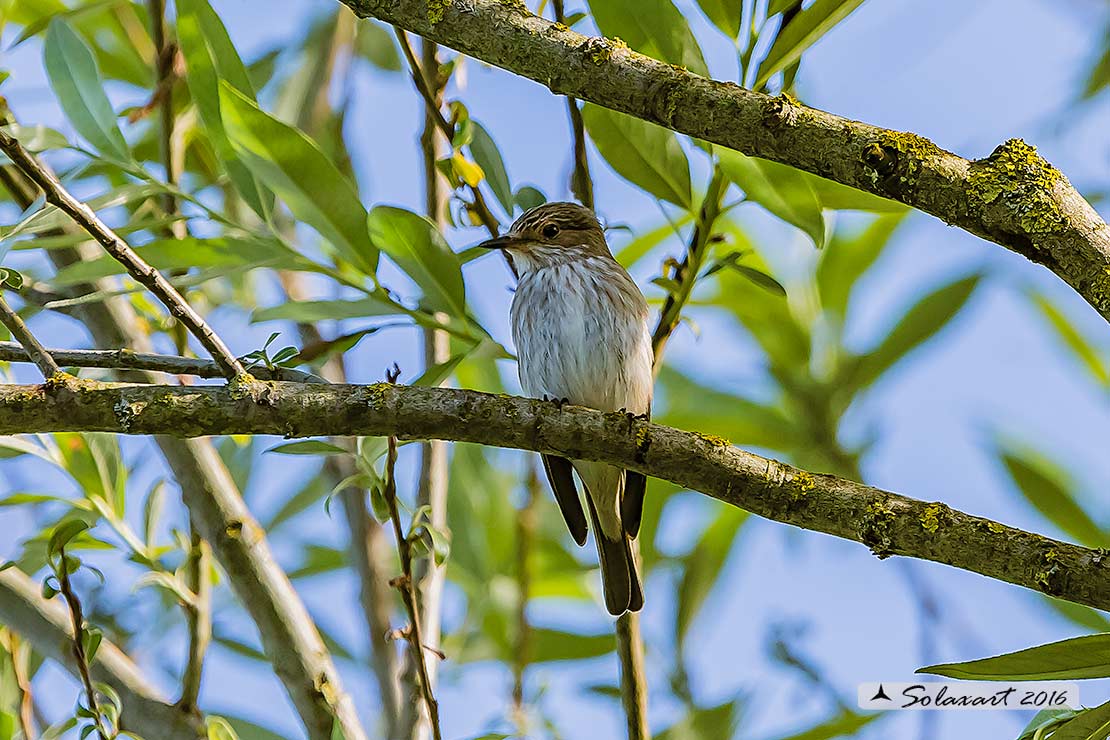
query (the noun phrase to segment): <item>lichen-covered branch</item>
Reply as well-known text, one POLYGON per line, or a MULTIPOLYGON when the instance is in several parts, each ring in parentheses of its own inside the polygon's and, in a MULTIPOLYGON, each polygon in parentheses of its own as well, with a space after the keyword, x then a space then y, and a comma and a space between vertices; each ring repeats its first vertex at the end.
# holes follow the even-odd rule
MULTIPOLYGON (((0 386, 0 434, 94 431, 186 437, 226 434, 271 434, 289 437, 358 435, 460 441, 534 451, 615 465, 664 479, 773 520, 863 543, 879 556, 900 555, 939 562, 1095 608, 1110 610, 1110 559, 1104 552, 1066 543, 957 511, 943 504, 921 501, 830 475, 811 473, 731 446, 726 440, 576 406, 455 389, 377 385, 312 385, 264 381, 237 388, 202 386, 180 387, 128 385, 68 380, 33 386, 0 386)), ((230 528, 222 539, 251 541, 256 533, 230 528)))
MULTIPOLYGON (((121 726, 134 731, 143 737, 167 740, 200 740, 207 737, 203 719, 199 714, 173 706, 161 696, 150 679, 115 645, 106 640, 101 643, 91 668, 92 678, 110 685, 120 695, 123 711, 120 720, 121 726)), ((72 648, 72 629, 67 609, 61 602, 42 599, 38 584, 14 567, 0 572, 0 622, 9 626, 32 644, 37 652, 60 663, 76 676, 78 669, 72 648)))
POLYGON ((634 52, 618 41, 586 36, 530 13, 523 3, 500 0, 340 0, 360 16, 378 18, 545 85, 554 92, 590 101, 747 154, 777 161, 835 181, 905 203, 1044 265, 1062 278, 1107 319, 1110 314, 1110 228, 1061 174, 1021 140, 1009 140, 984 159, 971 161, 943 149, 922 136, 885 129, 808 107, 788 96, 769 97, 728 82, 712 80, 634 52))

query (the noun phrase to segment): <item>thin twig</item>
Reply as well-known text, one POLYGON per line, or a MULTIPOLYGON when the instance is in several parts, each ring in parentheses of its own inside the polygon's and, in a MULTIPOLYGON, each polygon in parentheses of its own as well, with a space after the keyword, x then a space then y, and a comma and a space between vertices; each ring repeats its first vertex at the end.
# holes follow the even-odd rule
POLYGON ((69 610, 73 631, 72 649, 81 682, 84 689, 88 710, 92 714, 99 740, 110 740, 114 735, 104 724, 104 717, 100 709, 97 689, 94 686, 84 642, 85 629, 82 606, 71 584, 65 551, 63 547, 58 550, 61 564, 55 571, 59 585, 59 590, 65 600, 69 610))
POLYGON ((536 509, 541 491, 541 484, 534 466, 534 456, 529 456, 525 476, 525 487, 526 499, 516 513, 516 551, 518 595, 516 613, 516 631, 514 648, 512 701, 513 717, 518 733, 521 737, 528 737, 527 714, 525 703, 525 674, 531 659, 531 626, 527 614, 527 606, 531 595, 532 575, 530 554, 533 550, 536 527, 536 509))
MULTIPOLYGON (((145 370, 177 375, 191 375, 208 379, 223 378, 222 371, 213 361, 167 355, 134 352, 128 349, 112 350, 78 350, 44 349, 45 353, 59 366, 89 368, 127 370, 145 370)), ((312 374, 290 368, 277 366, 272 370, 263 366, 251 367, 251 374, 260 379, 312 383, 323 383, 323 379, 312 374)), ((22 345, 14 342, 0 342, 0 361, 13 362, 33 362, 29 353, 22 345)))
MULTIPOLYGON (((430 88, 405 32, 401 28, 393 27, 409 67, 414 84, 425 103, 427 111, 448 142, 454 141, 455 127, 442 113, 436 95, 430 88)), ((497 236, 499 232, 499 222, 489 209, 482 192, 478 186, 467 186, 473 198, 472 207, 491 236, 497 236)))
MULTIPOLYGON (((413 660, 417 668, 422 695, 427 708, 434 740, 442 740, 437 700, 434 696, 425 658, 420 613, 413 573, 412 543, 402 530, 396 492, 395 468, 397 457, 397 436, 389 435, 383 495, 389 508, 402 569, 402 574, 390 582, 400 591, 410 622, 408 638, 413 660)), ((394 384, 400 372, 394 365, 394 370, 386 374, 389 382, 394 384)))
POLYGON ((175 318, 186 326, 219 365, 227 378, 233 379, 247 374, 242 364, 213 330, 161 273, 147 263, 121 238, 117 235, 85 204, 70 194, 55 175, 43 167, 16 139, 0 130, 0 150, 43 191, 47 201, 68 215, 94 238, 111 256, 124 265, 130 275, 147 288, 164 304, 175 318))
MULTIPOLYGON (((570 96, 566 97, 569 117, 571 124, 574 145, 573 149, 574 163, 570 184, 572 192, 581 204, 591 209, 595 209, 594 194, 592 179, 590 173, 583 119, 576 99, 570 96)), ((553 0, 552 4, 556 22, 565 25, 566 20, 563 0, 553 0)))
POLYGON ((10 306, 0 294, 0 321, 17 341, 21 345, 26 357, 38 367, 44 378, 49 380, 62 372, 54 359, 37 340, 19 315, 10 306))
POLYGON ((658 374, 666 344, 681 319, 681 313, 691 294, 706 253, 714 223, 719 214, 727 182, 719 168, 715 168, 713 175, 700 208, 685 256, 674 272, 672 277, 679 288, 669 293, 661 309, 657 325, 652 335, 652 345, 655 358, 654 372, 658 374))
POLYGON ((4 647, 10 658, 13 678, 19 694, 18 711, 20 729, 25 740, 35 740, 35 729, 34 718, 35 708, 31 683, 27 673, 27 660, 29 653, 29 643, 24 643, 20 636, 10 629, 0 629, 0 646, 4 647))
POLYGON ((203 540, 196 529, 191 528, 191 547, 186 567, 186 586, 195 594, 192 603, 185 605, 189 642, 186 666, 181 679, 181 695, 177 705, 187 711, 196 712, 198 708, 198 699, 202 683, 204 662, 212 633, 211 606, 210 549, 208 543, 203 540))

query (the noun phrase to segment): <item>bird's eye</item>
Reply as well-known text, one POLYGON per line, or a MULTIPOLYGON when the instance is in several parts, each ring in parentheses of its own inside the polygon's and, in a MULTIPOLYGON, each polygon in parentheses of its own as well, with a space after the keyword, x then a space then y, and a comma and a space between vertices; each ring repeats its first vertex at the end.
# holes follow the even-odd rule
POLYGON ((559 227, 554 224, 547 224, 542 230, 542 234, 545 238, 550 239, 554 238, 559 232, 559 227))

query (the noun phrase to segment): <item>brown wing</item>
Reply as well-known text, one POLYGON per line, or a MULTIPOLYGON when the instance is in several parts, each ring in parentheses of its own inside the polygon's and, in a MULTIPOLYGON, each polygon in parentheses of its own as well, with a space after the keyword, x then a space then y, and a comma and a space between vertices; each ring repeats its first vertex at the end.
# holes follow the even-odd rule
POLYGON ((646 478, 643 474, 625 470, 625 485, 621 509, 621 515, 623 527, 627 536, 634 539, 638 536, 642 518, 644 497, 646 488, 646 478))
POLYGON ((561 513, 574 540, 580 546, 585 544, 587 536, 587 523, 580 499, 574 481, 572 464, 566 458, 543 454, 542 458, 545 471, 561 513))

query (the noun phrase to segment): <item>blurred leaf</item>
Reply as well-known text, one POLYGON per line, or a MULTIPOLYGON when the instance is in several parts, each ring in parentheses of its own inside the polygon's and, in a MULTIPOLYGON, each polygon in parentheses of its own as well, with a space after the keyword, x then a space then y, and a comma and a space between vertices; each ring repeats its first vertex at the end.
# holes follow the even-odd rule
POLYGON ((44 63, 51 85, 68 120, 81 135, 101 154, 122 162, 128 162, 132 159, 127 144, 116 123, 116 115, 103 89, 103 83, 93 55, 89 48, 63 19, 55 19, 50 23, 44 44, 44 63))
POLYGON ((758 68, 755 89, 762 88, 773 75, 798 61, 806 50, 844 19, 861 4, 864 0, 816 0, 812 4, 801 11, 781 30, 758 68))
POLYGON ((295 580, 335 571, 345 568, 348 564, 347 556, 345 552, 336 548, 314 544, 309 544, 304 547, 302 560, 300 566, 289 571, 289 578, 295 580))
POLYGON ((842 713, 827 721, 823 721, 808 730, 780 738, 780 740, 830 740, 841 737, 854 736, 859 730, 877 720, 883 719, 885 715, 881 713, 874 713, 865 715, 843 710, 842 713))
POLYGON ((1100 547, 1109 544, 1107 536, 1076 501, 1072 491, 1074 487, 1066 472, 1044 457, 1027 451, 1020 451, 1000 441, 997 453, 1021 495, 1048 520, 1078 542, 1089 547, 1100 547))
POLYGON ((1110 735, 1110 701, 1094 708, 1084 710, 1057 727, 1050 736, 1054 740, 1106 740, 1110 735))
POLYGON ((1099 634, 1072 638, 997 656, 973 661, 935 665, 922 668, 915 672, 968 680, 1009 681, 1075 680, 1110 677, 1110 634, 1099 634))
POLYGON ((431 221, 408 210, 387 206, 376 206, 370 213, 367 221, 371 239, 378 249, 386 253, 422 290, 428 308, 444 312, 453 317, 462 318, 466 316, 465 291, 459 260, 431 221))
POLYGON ((738 36, 743 10, 743 0, 698 0, 699 5, 706 16, 729 38, 734 39, 738 36))
POLYGON ((314 503, 326 497, 331 490, 331 483, 328 478, 321 473, 317 473, 306 482, 303 487, 287 499, 273 516, 265 523, 265 528, 269 533, 284 523, 305 510, 314 503))
POLYGON ((705 77, 709 76, 706 64, 696 40, 685 18, 670 0, 590 0, 589 6, 597 26, 605 36, 621 38, 633 49, 656 59, 687 68, 691 71, 705 77))
POLYGON ((712 707, 690 707, 677 722, 661 732, 654 735, 653 740, 719 740, 733 737, 739 721, 740 700, 732 700, 712 707))
POLYGON ((1110 386, 1110 369, 1092 344, 1077 330, 1063 313, 1045 295, 1029 292, 1028 296, 1061 340, 1102 386, 1110 386))
POLYGON ((507 214, 512 215, 514 211, 514 201, 513 192, 501 154, 494 141, 485 128, 475 121, 471 121, 472 138, 469 144, 471 155, 484 173, 486 181, 500 204, 507 214))
POLYGON ((530 185, 526 185, 519 188, 514 195, 514 201, 518 207, 525 211, 547 202, 545 194, 536 187, 530 185))
POLYGON ((822 250, 816 269, 816 282, 823 309, 843 321, 847 314, 851 296, 859 280, 872 265, 886 247, 898 226, 902 223, 902 218, 897 216, 877 217, 860 235, 844 236, 838 232, 834 235, 826 249, 822 250))
POLYGON ((369 19, 359 20, 357 27, 357 34, 354 47, 356 53, 380 69, 387 71, 399 71, 403 68, 393 35, 380 24, 369 19))
POLYGON ((533 662, 540 663, 587 659, 606 655, 614 650, 616 646, 615 638, 611 632, 593 635, 570 632, 540 627, 534 627, 531 633, 531 657, 533 662))
POLYGON ((1059 614, 1076 624, 1094 632, 1105 632, 1110 633, 1110 618, 1100 611, 1093 608, 1047 596, 1043 597, 1047 604, 1059 614))
POLYGON ((721 168, 728 178, 743 190, 747 199, 761 205, 776 216, 800 229, 810 237, 818 248, 823 248, 825 241, 825 223, 821 205, 808 177, 803 173, 791 167, 759 158, 749 157, 732 150, 717 148, 721 168))
POLYGON ((306 440, 302 441, 280 444, 270 448, 266 452, 290 455, 323 455, 350 454, 348 450, 333 444, 319 440, 306 440))
POLYGON ((819 176, 804 173, 823 209, 834 210, 864 211, 880 214, 905 214, 910 210, 905 204, 861 190, 847 186, 819 176))
POLYGON ((25 148, 34 153, 55 149, 63 149, 69 147, 69 142, 64 134, 54 129, 41 125, 25 126, 13 122, 1 127, 5 131, 20 142, 25 148))
POLYGON ((857 362, 842 385, 853 389, 866 388, 914 349, 938 333, 965 305, 981 278, 977 273, 948 284, 930 293, 920 300, 906 312, 886 337, 870 352, 859 357, 857 362))
POLYGON ((270 200, 246 165, 239 159, 224 127, 219 88, 222 79, 253 102, 254 92, 250 77, 223 24, 206 0, 177 0, 177 32, 183 55, 186 61, 186 76, 191 96, 209 139, 240 196, 260 217, 268 218, 270 200))
POLYGON ((585 126, 602 156, 619 175, 655 196, 689 209, 692 202, 689 163, 674 132, 647 122, 591 104, 587 104, 581 109, 585 126))
POLYGON ((688 636, 690 628, 709 594, 717 583, 718 577, 732 549, 733 544, 741 526, 747 519, 748 513, 731 506, 718 506, 716 516, 703 533, 691 552, 681 559, 684 565, 682 578, 678 588, 675 624, 677 641, 684 642, 688 636))
POLYGON ((225 128, 234 148, 254 174, 283 199, 296 217, 314 228, 337 249, 343 257, 369 275, 373 275, 377 265, 378 252, 366 231, 366 211, 350 181, 345 178, 314 142, 302 132, 274 118, 257 107, 252 100, 222 80, 219 93, 225 128))
POLYGON ((627 269, 636 264, 653 249, 671 237, 683 238, 676 228, 684 226, 693 220, 693 214, 689 211, 684 211, 675 218, 673 223, 667 221, 647 231, 639 231, 636 237, 614 254, 619 263, 627 269))
POLYGON ((239 740, 238 736, 231 724, 221 717, 212 715, 205 717, 207 728, 207 740, 239 740))
POLYGON ((1052 725, 1057 725, 1075 716, 1077 711, 1069 709, 1057 709, 1055 710, 1043 710, 1036 713, 1017 740, 1046 740, 1047 736, 1043 733, 1037 736, 1037 731, 1052 725))
POLYGON ((1092 98, 1110 85, 1110 27, 1104 34, 1102 46, 1103 52, 1092 68, 1082 90, 1082 97, 1086 99, 1092 98))
POLYGON ((370 317, 396 314, 400 312, 396 306, 370 297, 351 300, 330 300, 287 302, 270 307, 254 309, 251 316, 251 323, 257 323, 274 320, 290 320, 300 323, 315 323, 320 321, 370 317))

